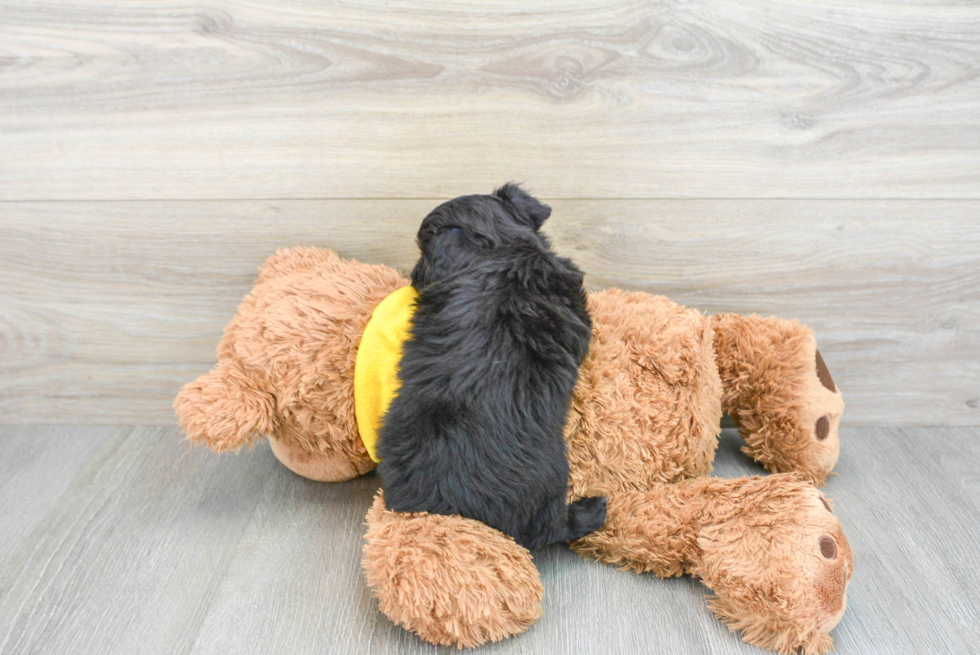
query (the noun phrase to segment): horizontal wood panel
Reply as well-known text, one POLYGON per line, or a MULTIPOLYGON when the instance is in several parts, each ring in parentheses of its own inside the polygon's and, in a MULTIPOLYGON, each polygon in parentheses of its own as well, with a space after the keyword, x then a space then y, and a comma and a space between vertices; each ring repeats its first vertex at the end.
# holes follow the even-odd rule
POLYGON ((412 2, 313 3, 297 0, 269 3, 115 1, 88 3, 31 0, 3 4, 0 18, 0 199, 426 198, 455 196, 510 179, 525 180, 544 196, 570 198, 713 197, 980 198, 980 7, 963 2, 844 2, 801 0, 755 0, 747 2, 412 2))
MULTIPOLYGON (((980 425, 980 231, 976 230, 980 201, 650 200, 550 200, 555 212, 545 227, 560 252, 572 256, 586 272, 590 288, 614 286, 665 294, 677 302, 709 312, 732 311, 796 317, 815 329, 825 357, 848 403, 846 423, 980 425)), ((311 244, 335 249, 343 255, 409 270, 416 256, 413 238, 419 222, 438 200, 299 200, 281 201, 0 203, 0 422, 165 424, 173 421, 170 403, 180 385, 210 368, 221 331, 254 281, 257 266, 277 248, 311 244)))

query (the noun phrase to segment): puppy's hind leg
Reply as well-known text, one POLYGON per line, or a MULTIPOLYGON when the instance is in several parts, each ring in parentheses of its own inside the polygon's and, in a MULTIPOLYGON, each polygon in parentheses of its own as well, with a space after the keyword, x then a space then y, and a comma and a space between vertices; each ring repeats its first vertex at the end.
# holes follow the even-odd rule
POLYGON ((596 496, 583 498, 567 506, 567 521, 564 541, 572 542, 600 529, 605 522, 607 502, 607 497, 596 496))

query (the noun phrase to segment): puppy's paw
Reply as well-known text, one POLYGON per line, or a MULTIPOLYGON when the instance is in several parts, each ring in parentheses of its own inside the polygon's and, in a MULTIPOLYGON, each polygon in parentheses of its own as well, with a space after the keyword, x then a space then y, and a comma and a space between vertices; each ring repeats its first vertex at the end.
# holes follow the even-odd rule
POLYGON ((566 541, 575 541, 601 528, 606 519, 607 497, 587 497, 568 505, 568 517, 566 541))

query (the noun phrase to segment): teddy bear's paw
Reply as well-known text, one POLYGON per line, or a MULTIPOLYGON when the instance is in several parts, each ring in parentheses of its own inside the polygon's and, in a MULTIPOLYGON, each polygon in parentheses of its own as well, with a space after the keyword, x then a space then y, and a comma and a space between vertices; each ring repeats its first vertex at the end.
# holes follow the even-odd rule
POLYGON ((250 448, 262 435, 273 430, 275 423, 275 410, 273 397, 262 390, 237 362, 226 360, 218 363, 211 371, 184 385, 175 399, 174 406, 181 427, 191 443, 203 445, 218 453, 238 451, 244 446, 250 448))
MULTIPOLYGON (((803 448, 797 459, 799 466, 793 469, 801 473, 817 485, 822 485, 826 478, 837 462, 840 450, 839 426, 844 407, 843 396, 836 386, 828 368, 812 336, 813 370, 812 374, 808 363, 803 377, 801 395, 803 407, 800 421, 806 434, 803 448)), ((808 346, 804 354, 807 362, 811 353, 808 346)))
POLYGON ((743 451, 771 472, 797 472, 818 486, 822 485, 837 462, 840 448, 838 429, 844 406, 843 398, 817 348, 816 340, 809 329, 795 321, 729 314, 715 317, 715 348, 723 389, 723 404, 737 424, 746 444, 743 451))
POLYGON ((702 560, 693 572, 716 594, 709 601, 710 608, 734 631, 738 631, 746 642, 785 653, 821 654, 833 647, 829 632, 838 624, 845 610, 847 585, 853 573, 853 555, 839 523, 828 503, 815 487, 791 475, 778 475, 765 478, 746 479, 736 513, 718 514, 723 520, 703 526, 697 542, 703 554, 702 560))
POLYGON ((800 361, 788 371, 782 380, 783 388, 767 397, 766 407, 751 420, 739 422, 747 445, 742 449, 772 472, 796 472, 821 487, 837 462, 840 450, 839 425, 844 408, 843 397, 833 380, 811 334, 787 355, 800 361))
POLYGON ((504 534, 480 522, 466 518, 423 513, 407 514, 387 510, 380 491, 367 517, 367 530, 363 562, 368 582, 380 604, 380 610, 394 622, 432 644, 469 648, 515 635, 524 631, 540 617, 543 588, 529 552, 504 534))

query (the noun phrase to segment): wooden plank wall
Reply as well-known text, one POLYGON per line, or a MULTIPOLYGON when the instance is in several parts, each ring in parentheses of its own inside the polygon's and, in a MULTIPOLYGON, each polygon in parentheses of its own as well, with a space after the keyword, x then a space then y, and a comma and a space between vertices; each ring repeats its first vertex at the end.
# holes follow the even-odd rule
POLYGON ((755 312, 799 318, 813 327, 848 404, 846 423, 980 425, 980 5, 960 2, 812 1, 682 2, 441 2, 397 0, 337 4, 300 1, 248 2, 29 1, 0 3, 0 422, 165 424, 173 421, 170 402, 179 385, 210 368, 218 338, 265 256, 279 247, 311 243, 405 269, 414 261, 414 229, 431 206, 456 194, 488 191, 505 180, 522 180, 556 209, 547 227, 559 250, 578 259, 592 287, 619 286, 659 293, 703 310, 755 312))

